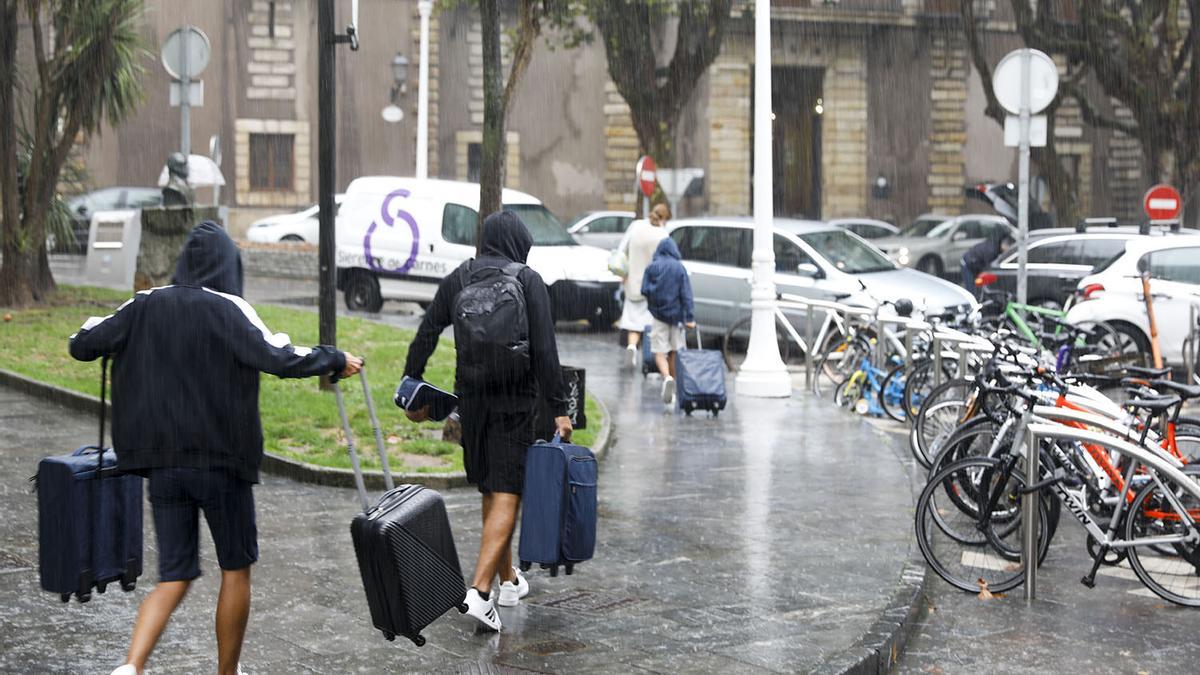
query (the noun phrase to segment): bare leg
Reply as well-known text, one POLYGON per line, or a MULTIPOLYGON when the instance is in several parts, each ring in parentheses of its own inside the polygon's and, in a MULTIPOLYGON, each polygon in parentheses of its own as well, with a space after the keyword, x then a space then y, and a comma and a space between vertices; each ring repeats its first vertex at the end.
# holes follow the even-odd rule
POLYGON ((140 674, 144 669, 146 662, 164 630, 173 612, 183 600, 190 586, 191 581, 172 581, 159 583, 141 603, 126 659, 126 663, 133 664, 140 674))
POLYGON ((627 331, 627 345, 635 347, 639 346, 641 338, 641 333, 634 331, 627 331))
POLYGON ((251 581, 250 566, 236 570, 222 570, 222 579, 216 613, 216 632, 218 647, 218 675, 236 675, 249 614, 251 597, 251 581))
POLYGON ((478 559, 472 586, 483 593, 490 592, 493 578, 498 572, 502 581, 511 581, 514 577, 511 564, 511 538, 515 525, 516 516, 520 503, 520 495, 505 493, 492 493, 489 511, 485 518, 478 559))
POLYGON ((673 361, 669 361, 667 353, 655 353, 654 356, 658 372, 665 378, 669 376, 673 378, 673 361))
POLYGON ((670 375, 673 379, 676 375, 676 352, 672 350, 669 354, 669 369, 670 375))
MULTIPOLYGON (((512 569, 511 546, 512 533, 510 532, 508 539, 508 543, 505 547, 503 556, 497 567, 499 576, 501 581, 514 581, 516 577, 512 569)), ((493 500, 491 493, 486 493, 482 495, 482 516, 485 527, 492 508, 493 500)))

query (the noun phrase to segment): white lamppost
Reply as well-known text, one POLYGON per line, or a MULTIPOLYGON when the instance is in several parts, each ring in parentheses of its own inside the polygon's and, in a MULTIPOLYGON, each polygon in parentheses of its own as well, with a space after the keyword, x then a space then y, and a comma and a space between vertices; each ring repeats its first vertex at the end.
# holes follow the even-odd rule
POLYGON ((753 280, 751 295, 752 317, 750 340, 747 355, 736 379, 738 394, 761 397, 788 397, 791 393, 791 378, 779 354, 775 327, 776 290, 773 278, 775 268, 772 225, 773 217, 772 106, 770 25, 771 17, 769 0, 755 0, 754 144, 753 189, 754 243, 752 258, 753 280))
POLYGON ((418 7, 420 18, 420 47, 416 158, 416 177, 422 179, 427 178, 428 170, 428 114, 429 44, 430 16, 432 8, 432 0, 419 0, 418 7))

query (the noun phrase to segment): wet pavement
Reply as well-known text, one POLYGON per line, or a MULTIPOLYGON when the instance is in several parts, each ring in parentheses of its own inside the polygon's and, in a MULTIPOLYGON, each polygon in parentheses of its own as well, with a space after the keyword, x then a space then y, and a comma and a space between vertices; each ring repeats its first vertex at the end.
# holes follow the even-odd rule
MULTIPOLYGON (((588 388, 608 405, 616 426, 616 438, 600 474, 600 528, 596 557, 570 577, 531 573, 532 593, 519 608, 500 610, 506 629, 501 635, 476 633, 473 620, 451 613, 426 629, 427 646, 387 642, 371 627, 347 528, 358 501, 351 490, 313 486, 268 476, 257 489, 261 561, 255 568, 254 606, 243 659, 249 672, 474 672, 509 669, 543 672, 806 672, 857 641, 883 611, 911 551, 911 488, 901 460, 902 437, 832 410, 827 402, 737 398, 718 419, 664 411, 656 380, 645 381, 622 362, 614 335, 563 326, 560 340, 563 362, 587 368, 588 388)), ((108 672, 123 656, 137 604, 156 575, 153 527, 146 527, 147 574, 132 595, 111 591, 86 605, 65 605, 37 588, 36 506, 27 481, 41 455, 68 451, 92 438, 94 420, 0 388, 0 476, 0 607, 0 672, 108 672)), ((169 628, 150 665, 153 672, 211 672, 215 664, 211 620, 218 580, 211 544, 204 535, 202 576, 169 628)), ((464 570, 472 569, 479 535, 478 497, 468 489, 445 494, 464 570)), ((248 295, 255 300, 280 299, 281 289, 250 283, 248 295)), ((389 302, 383 318, 411 326, 414 317, 389 302)))

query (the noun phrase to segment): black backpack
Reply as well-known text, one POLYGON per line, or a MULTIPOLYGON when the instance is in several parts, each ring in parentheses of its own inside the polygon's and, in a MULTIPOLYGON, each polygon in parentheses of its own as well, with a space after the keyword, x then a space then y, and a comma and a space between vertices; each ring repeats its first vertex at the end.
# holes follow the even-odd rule
POLYGON ((526 265, 517 262, 501 266, 476 267, 473 261, 463 268, 463 288, 454 300, 453 309, 454 334, 456 343, 458 376, 461 381, 475 387, 494 388, 523 382, 528 376, 530 367, 529 325, 523 285, 517 276, 526 265))

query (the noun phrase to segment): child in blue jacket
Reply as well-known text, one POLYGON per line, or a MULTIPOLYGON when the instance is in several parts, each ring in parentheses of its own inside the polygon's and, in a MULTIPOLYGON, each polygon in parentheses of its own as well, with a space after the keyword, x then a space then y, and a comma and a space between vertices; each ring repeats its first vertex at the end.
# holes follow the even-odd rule
POLYGON ((673 403, 675 395, 675 353, 685 345, 684 328, 695 329, 693 296, 688 275, 681 261, 681 254, 674 240, 668 237, 661 241, 655 251, 654 256, 643 277, 642 294, 647 300, 649 310, 654 320, 651 329, 651 346, 659 373, 663 376, 662 399, 668 406, 673 403))

